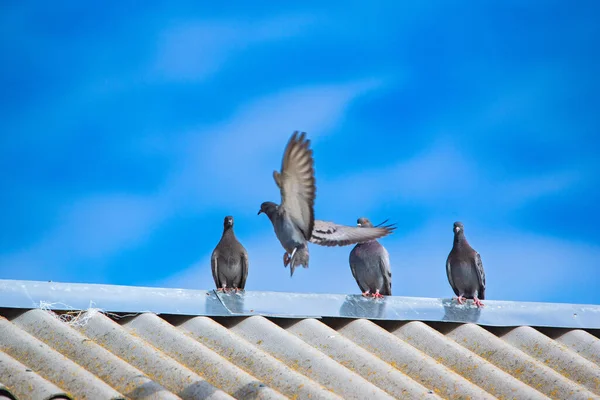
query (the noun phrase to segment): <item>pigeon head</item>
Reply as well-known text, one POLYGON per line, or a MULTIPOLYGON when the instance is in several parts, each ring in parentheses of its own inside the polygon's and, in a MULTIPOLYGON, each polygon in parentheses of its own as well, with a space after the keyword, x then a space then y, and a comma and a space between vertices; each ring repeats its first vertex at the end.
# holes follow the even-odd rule
POLYGON ((458 222, 458 221, 454 223, 453 228, 454 233, 457 234, 460 232, 464 233, 464 226, 462 222, 458 222))
POLYGON ((276 203, 270 202, 263 202, 259 211, 256 215, 261 215, 259 214, 264 213, 270 218, 274 215, 277 210, 278 207, 276 203))
POLYGON ((373 225, 368 218, 362 217, 357 219, 357 226, 362 227, 373 227, 373 225))
POLYGON ((226 216, 224 219, 224 229, 232 228, 234 224, 234 221, 232 216, 226 216))

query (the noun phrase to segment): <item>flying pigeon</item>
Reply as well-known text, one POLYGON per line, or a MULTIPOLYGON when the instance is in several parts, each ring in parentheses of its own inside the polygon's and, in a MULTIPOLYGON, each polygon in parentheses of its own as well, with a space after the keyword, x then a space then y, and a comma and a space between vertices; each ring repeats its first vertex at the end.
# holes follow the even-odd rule
POLYGON ((248 273, 249 262, 246 250, 236 238, 233 227, 234 221, 232 216, 226 216, 224 219, 224 227, 221 239, 212 253, 211 260, 212 273, 214 281, 218 291, 226 291, 234 288, 236 292, 244 289, 248 273))
MULTIPOLYGON (((350 253, 349 260, 352 273, 364 297, 370 296, 378 298, 392 295, 391 288, 392 284, 391 279, 391 273, 389 255, 386 249, 376 240, 371 240, 366 242, 357 244, 350 253)), ((362 217, 357 220, 358 227, 371 228, 373 226, 369 219, 362 217)))
POLYGON ((285 250, 283 257, 284 266, 290 265, 290 276, 292 276, 296 267, 301 266, 308 268, 309 260, 308 241, 325 246, 343 246, 376 239, 389 234, 396 228, 392 225, 380 227, 364 228, 346 226, 314 219, 314 204, 316 193, 313 152, 310 148, 310 140, 306 139, 306 133, 295 131, 291 137, 285 149, 283 157, 281 171, 273 171, 273 177, 281 192, 281 205, 271 202, 263 202, 258 213, 265 213, 272 223, 276 236, 285 250))
POLYGON ((481 307, 485 305, 480 301, 485 299, 485 275, 482 262, 479 253, 470 246, 465 237, 463 224, 460 222, 455 222, 453 227, 454 233, 454 241, 452 249, 447 259, 446 266, 447 277, 452 288, 457 297, 458 304, 463 304, 464 299, 473 299, 474 303, 477 307, 481 307))

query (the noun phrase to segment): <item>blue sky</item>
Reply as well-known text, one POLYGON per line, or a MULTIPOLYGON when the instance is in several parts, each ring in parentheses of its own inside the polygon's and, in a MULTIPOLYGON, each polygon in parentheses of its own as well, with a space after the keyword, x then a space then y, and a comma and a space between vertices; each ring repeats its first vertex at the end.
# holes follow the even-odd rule
POLYGON ((298 270, 292 280, 282 264, 283 251, 266 216, 256 214, 262 201, 280 199, 271 174, 280 164, 284 146, 294 130, 305 130, 312 140, 316 163, 316 218, 351 224, 364 215, 376 222, 389 218, 398 224, 397 233, 381 241, 391 253, 394 295, 449 298, 452 293, 445 274, 445 260, 452 244, 452 222, 462 220, 470 243, 481 253, 487 275, 489 299, 600 303, 600 213, 599 107, 600 79, 600 5, 596 2, 456 2, 434 1, 397 5, 395 1, 368 6, 344 3, 253 4, 252 8, 149 2, 139 10, 125 3, 111 7, 70 2, 53 3, 15 2, 2 4, 0 15, 0 193, 0 278, 212 289, 209 256, 221 236, 223 216, 234 215, 236 233, 250 254, 250 270, 246 289, 305 292, 360 293, 347 265, 351 247, 327 248, 311 245, 311 268, 298 270))

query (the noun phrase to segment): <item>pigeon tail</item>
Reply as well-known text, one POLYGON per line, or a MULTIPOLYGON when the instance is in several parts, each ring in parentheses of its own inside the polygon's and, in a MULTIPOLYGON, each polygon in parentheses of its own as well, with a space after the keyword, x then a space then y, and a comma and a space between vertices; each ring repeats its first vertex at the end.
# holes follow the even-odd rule
POLYGON ((295 248, 290 259, 290 277, 292 277, 294 273, 295 268, 300 265, 304 267, 304 268, 308 268, 309 264, 309 255, 308 248, 305 243, 304 245, 295 248))
POLYGON ((479 292, 478 290, 478 294, 477 298, 480 300, 485 300, 485 288, 483 287, 484 288, 480 288, 479 292))

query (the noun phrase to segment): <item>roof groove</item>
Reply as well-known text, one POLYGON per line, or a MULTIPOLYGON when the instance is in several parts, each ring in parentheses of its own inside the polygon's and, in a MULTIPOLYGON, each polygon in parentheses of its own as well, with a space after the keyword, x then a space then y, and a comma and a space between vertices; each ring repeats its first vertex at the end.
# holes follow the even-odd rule
POLYGON ((447 367, 470 381, 484 390, 500 399, 514 398, 516 392, 530 400, 537 399, 546 399, 546 396, 498 368, 478 355, 471 352, 445 336, 441 333, 420 321, 403 323, 391 332, 394 335, 432 357, 447 367))
POLYGON ((555 339, 558 342, 566 346, 576 353, 599 366, 600 366, 600 340, 593 335, 585 331, 578 329, 566 332, 555 339))
MULTIPOLYGON (((70 392, 74 398, 177 398, 338 399, 342 398, 471 399, 575 399, 600 398, 598 387, 600 368, 600 340, 594 330, 520 327, 482 327, 475 324, 386 320, 375 323, 366 319, 328 317, 323 319, 300 317, 296 312, 289 318, 254 316, 157 315, 153 313, 137 313, 123 318, 94 309, 78 313, 70 320, 46 310, 34 309, 19 310, 0 308, 0 399, 10 391, 18 400, 63 398, 70 392)), ((233 295, 217 307, 236 313, 248 307, 245 296, 233 295)), ((370 304, 352 297, 344 312, 350 314, 350 305, 356 303, 363 309, 370 304)), ((385 302, 373 301, 374 307, 386 306, 385 302)))
POLYGON ((40 310, 30 310, 12 319, 11 322, 72 360, 110 385, 128 397, 134 396, 139 399, 144 399, 148 398, 169 400, 178 398, 139 370, 88 338, 70 327, 47 312, 40 310))
POLYGON ((556 371, 568 379, 581 385, 600 396, 600 367, 580 356, 563 345, 550 339, 549 337, 530 327, 524 326, 515 328, 499 337, 507 342, 556 371))
POLYGON ((383 399, 392 397, 357 374, 333 360, 326 355, 296 337, 262 316, 254 316, 245 319, 231 328, 235 332, 251 342, 255 343, 262 349, 285 363, 291 368, 311 378, 316 380, 324 386, 346 399, 362 399, 374 397, 383 399))
POLYGON ((400 339, 383 328, 370 321, 362 319, 353 321, 338 329, 340 333, 368 351, 373 353, 419 383, 434 390, 440 396, 449 399, 456 399, 468 397, 475 399, 494 399, 495 397, 444 366, 430 356, 400 339))
POLYGON ((44 378, 78 399, 124 399, 123 395, 118 392, 94 375, 52 348, 16 326, 3 317, 0 317, 0 350, 14 358, 44 378))
POLYGON ((334 330, 316 319, 304 319, 292 325, 286 329, 311 346, 321 351, 334 360, 360 375, 367 380, 396 398, 405 398, 409 396, 413 398, 440 398, 436 395, 430 394, 428 389, 416 382, 370 352, 357 345, 334 330))
POLYGON ((445 335, 459 344, 482 357, 499 368, 550 397, 556 399, 586 399, 598 397, 589 391, 518 349, 484 329, 474 324, 465 324, 459 326, 445 335))
POLYGON ((154 314, 145 313, 122 324, 128 330, 150 343, 161 351, 200 375, 214 386, 218 387, 238 399, 284 399, 285 397, 278 393, 199 342, 186 335, 173 326, 154 314))
POLYGON ((314 381, 290 368, 286 364, 260 349, 256 346, 212 319, 207 317, 194 317, 182 323, 177 326, 180 330, 205 345, 264 382, 290 397, 297 396, 301 398, 337 399, 342 399, 314 381))
MULTIPOLYGON (((52 383, 45 379, 29 368, 0 350, 0 376, 2 380, 0 384, 0 388, 3 392, 9 392, 12 396, 13 392, 18 398, 29 399, 72 399, 72 397, 52 383), (6 386, 12 387, 12 394, 6 386)), ((9 396, 5 393, 4 396, 9 396)))
POLYGON ((208 398, 215 399, 232 399, 229 395, 213 386, 201 377, 140 338, 131 334, 124 328, 101 313, 94 313, 87 321, 87 323, 75 328, 113 353, 118 354, 128 362, 145 373, 166 388, 184 399, 208 398))

